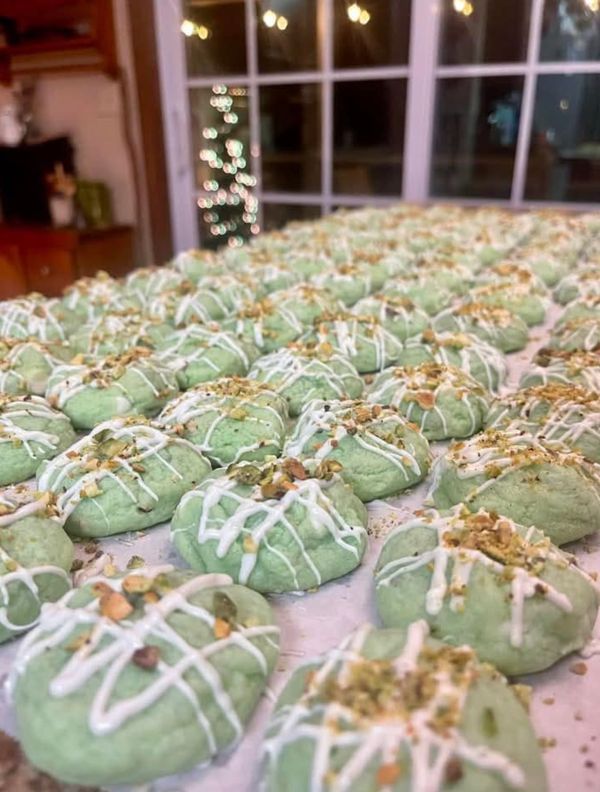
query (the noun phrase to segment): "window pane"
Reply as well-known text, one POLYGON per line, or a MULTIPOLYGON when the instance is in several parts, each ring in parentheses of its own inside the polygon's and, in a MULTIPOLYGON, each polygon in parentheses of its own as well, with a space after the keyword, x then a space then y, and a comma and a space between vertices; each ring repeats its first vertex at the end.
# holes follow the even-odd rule
POLYGON ((527 56, 527 49, 531 0, 460 0, 443 0, 440 40, 440 64, 502 63, 525 61, 527 56))
POLYGON ((280 228, 292 221, 317 219, 321 216, 321 210, 319 206, 298 205, 284 204, 263 204, 263 226, 266 231, 280 228))
POLYGON ((314 84, 301 85, 262 86, 260 90, 262 170, 262 184, 264 191, 275 190, 289 192, 319 192, 321 187, 320 122, 320 88, 314 84))
POLYGON ((544 6, 540 55, 541 61, 567 61, 596 60, 600 59, 600 10, 593 0, 546 0, 544 6))
POLYGON ((410 0, 363 0, 359 3, 352 0, 334 0, 334 63, 336 68, 344 68, 406 64, 408 60, 410 29, 410 0))
POLYGON ((186 56, 189 76, 203 76, 221 74, 238 74, 246 72, 245 14, 244 0, 186 0, 183 4, 184 21, 182 25, 182 32, 186 37, 186 56))
POLYGON ((259 72, 299 71, 318 68, 317 55, 316 12, 316 0, 304 0, 300 3, 295 2, 291 3, 287 0, 259 0, 256 5, 259 72))
POLYGON ((406 93, 406 80, 378 80, 339 82, 334 85, 334 126, 333 189, 336 194, 400 195, 402 191, 402 178, 406 93))
POLYGON ((189 90, 189 96, 192 131, 192 160, 195 165, 196 187, 209 192, 216 182, 231 181, 239 174, 250 173, 248 101, 247 88, 239 86, 216 85, 211 88, 193 88, 189 90))
POLYGON ((435 196, 510 198, 514 161, 519 123, 523 84, 523 77, 478 77, 438 80, 432 163, 431 191, 435 196))
POLYGON ((600 75, 580 75, 547 75, 538 77, 525 194, 528 199, 593 202, 600 202, 600 75))

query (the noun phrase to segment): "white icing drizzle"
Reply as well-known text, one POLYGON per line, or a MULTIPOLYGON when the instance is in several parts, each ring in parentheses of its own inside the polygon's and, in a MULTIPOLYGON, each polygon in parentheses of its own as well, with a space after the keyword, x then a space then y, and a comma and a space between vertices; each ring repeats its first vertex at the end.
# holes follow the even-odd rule
MULTIPOLYGON (((335 749, 349 752, 348 758, 326 787, 334 792, 350 792, 365 770, 374 762, 385 764, 396 760, 400 748, 410 754, 410 789, 414 792, 436 792, 443 787, 445 770, 449 760, 455 757, 479 768, 498 774, 509 788, 522 789, 526 781, 523 769, 500 753, 484 746, 469 744, 455 726, 448 727, 443 734, 435 731, 430 725, 438 708, 457 707, 459 713, 464 706, 474 668, 472 662, 465 674, 468 678, 460 685, 453 683, 447 670, 443 668, 431 670, 436 688, 430 701, 406 715, 388 716, 384 718, 361 718, 341 703, 319 699, 315 696, 327 679, 333 679, 342 687, 348 682, 354 666, 368 664, 361 652, 372 628, 368 624, 351 635, 337 648, 327 653, 313 672, 314 663, 307 666, 313 673, 306 692, 295 702, 279 709, 272 718, 263 747, 263 758, 267 767, 276 765, 283 751, 297 742, 313 743, 310 792, 323 792, 325 779, 335 749), (338 723, 338 728, 332 729, 329 724, 338 723)), ((421 620, 410 625, 404 649, 394 662, 395 673, 401 679, 419 669, 419 657, 428 633, 428 626, 421 620)))
MULTIPOLYGON (((458 545, 450 545, 444 540, 453 530, 465 528, 467 524, 462 514, 463 506, 453 507, 449 516, 443 516, 433 509, 426 511, 422 517, 411 520, 395 527, 389 535, 386 543, 399 534, 415 530, 430 531, 436 535, 437 545, 434 549, 398 558, 388 562, 376 574, 376 586, 386 587, 393 585, 401 575, 416 571, 424 567, 432 567, 431 582, 426 598, 425 609, 430 616, 439 614, 447 597, 451 611, 460 612, 464 609, 470 577, 474 567, 479 564, 497 575, 499 579, 508 582, 502 577, 508 567, 479 550, 458 545)), ((573 612, 573 605, 568 596, 525 568, 517 566, 510 566, 510 609, 511 615, 509 637, 511 646, 517 648, 523 645, 524 609, 526 600, 537 595, 542 596, 555 607, 567 613, 573 612)), ((542 540, 535 543, 536 561, 550 561, 563 566, 567 566, 589 579, 578 567, 569 565, 568 557, 547 541, 542 540)), ((512 534, 519 532, 515 523, 504 516, 495 521, 512 534)), ((530 542, 531 531, 522 535, 525 541, 530 542)), ((490 516, 483 508, 476 515, 490 516)))
POLYGON ((351 360, 372 349, 375 357, 374 369, 380 371, 397 360, 402 350, 402 343, 375 319, 371 317, 357 317, 350 314, 344 314, 337 318, 316 323, 315 333, 318 343, 323 344, 329 343, 351 360))
MULTIPOLYGON (((124 479, 132 478, 138 487, 155 501, 159 499, 157 494, 146 482, 142 473, 135 470, 136 466, 151 458, 158 460, 173 477, 182 480, 182 475, 160 452, 171 445, 185 446, 200 456, 200 451, 191 443, 183 439, 171 437, 148 423, 116 418, 100 424, 87 436, 79 440, 66 451, 53 459, 42 472, 38 481, 40 488, 57 494, 57 503, 60 513, 67 519, 90 490, 94 491, 106 477, 111 478, 127 495, 133 503, 138 503, 138 496, 124 479), (120 452, 110 457, 109 464, 102 465, 96 454, 97 435, 109 431, 111 440, 123 440, 126 444, 127 457, 120 452), (127 476, 119 475, 122 470, 127 476)), ((105 442, 107 438, 103 434, 101 442, 105 442)))
POLYGON ((32 418, 51 423, 59 421, 69 423, 67 418, 60 413, 52 409, 45 399, 35 396, 29 396, 25 398, 13 397, 0 402, 0 444, 18 441, 22 443, 28 455, 33 459, 39 458, 39 452, 35 446, 42 446, 42 453, 56 449, 60 442, 59 436, 43 429, 28 429, 21 426, 19 419, 32 418))
MULTIPOLYGON (((164 595, 157 603, 144 605, 143 615, 138 619, 125 619, 117 622, 101 616, 99 598, 94 598, 85 607, 70 607, 76 592, 68 592, 59 602, 45 605, 42 611, 39 627, 22 642, 10 675, 8 688, 11 693, 31 661, 49 649, 62 645, 76 629, 83 627, 90 629, 89 641, 76 651, 50 683, 48 693, 56 699, 76 695, 99 671, 103 674, 88 715, 88 727, 93 734, 99 736, 113 733, 132 718, 148 710, 169 690, 176 689, 193 708, 199 728, 205 737, 212 753, 217 751, 217 738, 196 690, 187 682, 184 675, 190 670, 195 670, 207 685, 214 704, 239 739, 243 729, 232 699, 225 689, 218 667, 210 660, 226 648, 235 647, 249 656, 255 663, 260 674, 266 677, 268 670, 267 657, 254 639, 262 639, 275 648, 279 630, 274 624, 251 627, 236 626, 227 637, 213 640, 201 647, 191 645, 167 620, 176 612, 183 612, 204 622, 210 629, 214 628, 215 618, 209 610, 189 601, 193 595, 207 588, 229 586, 231 578, 225 575, 205 575, 191 579, 164 595), (180 657, 171 665, 160 659, 153 675, 144 672, 147 685, 136 694, 113 701, 114 693, 122 673, 129 665, 135 651, 154 640, 168 643, 180 657)), ((111 578, 103 580, 115 590, 121 591, 122 579, 111 578)))
POLYGON ((465 333, 456 334, 450 333, 427 333, 420 337, 414 337, 407 340, 404 346, 406 353, 410 355, 411 350, 422 350, 435 362, 448 366, 457 366, 481 383, 483 372, 484 384, 489 390, 495 391, 500 383, 506 378, 507 367, 504 355, 496 348, 473 335, 465 333))
POLYGON ((55 300, 44 300, 25 297, 17 299, 9 300, 0 302, 0 336, 20 338, 36 337, 45 342, 58 338, 64 340, 66 336, 60 321, 54 315, 52 310, 59 302, 55 300))
POLYGON ((231 325, 236 335, 241 336, 250 336, 255 346, 261 349, 265 346, 267 339, 283 339, 283 343, 299 337, 304 330, 304 326, 290 309, 264 300, 239 311, 235 319, 231 319, 231 325))
POLYGON ((401 408, 407 419, 412 421, 415 413, 420 410, 419 425, 422 432, 437 419, 441 425, 444 433, 448 435, 448 424, 445 412, 439 405, 440 399, 449 398, 455 403, 461 404, 470 421, 469 434, 473 434, 481 425, 481 416, 487 414, 488 400, 481 385, 469 375, 456 367, 431 364, 424 364, 411 368, 401 368, 387 369, 376 378, 366 399, 372 403, 388 404, 395 407, 401 408), (433 401, 423 401, 422 395, 427 395, 433 401), (431 387, 432 382, 436 382, 435 387, 431 387), (476 416, 475 407, 480 414, 476 416))
MULTIPOLYGON (((301 347, 298 351, 291 348, 285 348, 261 357, 253 365, 249 373, 249 377, 258 379, 272 386, 277 393, 285 393, 302 379, 326 381, 327 385, 340 400, 348 394, 347 381, 356 386, 360 381, 358 373, 350 361, 343 355, 334 353, 324 360, 318 358, 303 355, 301 347)), ((305 403, 321 395, 315 383, 314 388, 309 390, 303 398, 305 403)))
POLYGON ((586 317, 579 319, 575 319, 567 322, 554 330, 550 340, 550 345, 559 349, 572 350, 577 349, 585 351, 595 351, 600 345, 600 318, 594 317, 586 317))
MULTIPOLYGON (((540 384, 545 385, 551 382, 556 382, 567 385, 580 382, 591 391, 600 391, 600 356, 592 352, 585 352, 581 350, 573 350, 566 359, 559 354, 550 359, 548 365, 533 364, 523 376, 521 382, 521 388, 528 384, 535 385, 540 384)), ((552 356, 553 350, 547 350, 548 354, 552 356)))
POLYGON ((296 568, 285 552, 285 545, 281 548, 269 542, 269 534, 276 528, 283 528, 290 538, 290 544, 299 549, 305 565, 314 577, 314 586, 322 584, 322 577, 294 522, 300 518, 289 515, 290 510, 301 508, 309 517, 308 523, 316 536, 329 535, 341 551, 351 554, 359 563, 361 536, 366 539, 366 529, 360 524, 350 524, 338 511, 326 492, 332 483, 311 478, 293 481, 295 489, 290 489, 279 499, 262 499, 260 486, 255 486, 249 495, 239 493, 240 486, 234 478, 224 475, 204 481, 198 488, 187 493, 181 501, 180 509, 185 509, 189 502, 201 501, 196 537, 197 543, 217 542, 216 555, 222 559, 240 538, 250 538, 252 550, 243 552, 237 577, 240 583, 247 584, 261 554, 273 553, 285 564, 296 589, 300 589, 296 568), (234 508, 232 514, 224 519, 222 515, 223 504, 228 501, 234 508))
MULTIPOLYGON (((210 384, 194 387, 169 402, 158 417, 156 422, 167 430, 175 426, 193 424, 195 420, 211 416, 212 420, 203 428, 204 434, 201 438, 190 429, 194 435, 194 445, 220 466, 237 461, 248 452, 257 450, 265 445, 261 438, 253 443, 239 447, 233 460, 222 458, 213 439, 214 433, 224 421, 231 420, 230 413, 233 408, 246 411, 243 421, 252 423, 263 429, 265 441, 277 443, 277 438, 282 441, 286 430, 283 418, 286 412, 285 403, 272 391, 262 388, 247 380, 248 387, 242 389, 239 395, 223 395, 210 384)), ((227 383, 227 378, 214 382, 216 388, 227 383)))
MULTIPOLYGON (((410 450, 411 444, 405 440, 403 448, 387 442, 374 433, 369 426, 373 423, 384 422, 406 428, 407 422, 405 418, 394 411, 383 408, 377 418, 366 424, 355 422, 351 417, 345 418, 346 413, 360 406, 360 402, 350 400, 326 402, 321 400, 314 400, 308 404, 299 419, 293 434, 284 447, 284 454, 294 457, 313 458, 318 461, 325 459, 339 444, 347 436, 351 436, 356 444, 368 451, 382 457, 402 472, 406 482, 410 480, 409 472, 418 478, 422 477, 424 472, 421 468, 414 452, 410 450), (306 450, 314 436, 322 432, 328 436, 317 450, 311 452, 306 450), (348 432, 349 427, 357 432, 348 432)), ((373 405, 368 405, 367 409, 371 410, 373 405)), ((426 444, 425 437, 422 442, 426 444)))
POLYGON ((193 363, 202 362, 217 372, 222 368, 209 356, 212 351, 222 351, 235 358, 246 372, 250 366, 250 357, 242 342, 232 333, 219 330, 217 325, 204 326, 193 324, 173 333, 162 347, 164 351, 158 354, 159 358, 165 361, 173 370, 180 370, 193 363))

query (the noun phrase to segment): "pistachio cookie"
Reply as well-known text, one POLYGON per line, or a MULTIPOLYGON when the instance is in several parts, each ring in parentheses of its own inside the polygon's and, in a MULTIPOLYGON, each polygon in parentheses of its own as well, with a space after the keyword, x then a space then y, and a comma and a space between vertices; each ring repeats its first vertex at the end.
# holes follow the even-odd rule
POLYGON ((294 315, 299 322, 304 326, 310 327, 325 314, 330 314, 343 309, 342 304, 327 291, 319 288, 309 283, 300 283, 290 288, 273 294, 272 298, 278 306, 294 315))
POLYGON ((29 393, 35 395, 43 395, 46 390, 48 378, 53 370, 64 362, 58 355, 68 356, 67 348, 58 344, 49 345, 33 340, 1 339, 0 344, 0 392, 12 394, 18 394, 29 393))
POLYGON ((429 441, 470 436, 482 428, 490 402, 490 395, 478 382, 459 368, 436 363, 425 363, 414 367, 391 367, 377 375, 369 390, 367 401, 374 403, 396 407, 409 420, 417 424, 429 441))
POLYGON ((489 429, 465 441, 453 443, 446 454, 438 459, 434 468, 429 500, 437 509, 442 510, 462 502, 473 512, 482 508, 505 516, 522 525, 534 525, 541 530, 558 546, 599 530, 600 522, 600 477, 595 466, 586 461, 583 456, 564 447, 560 450, 546 446, 540 440, 518 429, 509 427, 505 430, 489 429))
POLYGON ((530 327, 544 322, 549 301, 546 295, 535 293, 528 282, 505 280, 507 281, 493 282, 482 285, 471 290, 468 297, 472 302, 488 304, 494 307, 504 308, 519 317, 530 327))
POLYGON ((185 495, 175 513, 171 527, 172 541, 182 556, 193 568, 208 572, 226 572, 236 581, 262 592, 277 593, 309 589, 346 574, 359 565, 367 544, 367 511, 350 487, 324 463, 311 472, 296 459, 287 458, 258 465, 245 462, 213 473, 198 487, 185 495))
POLYGON ((563 384, 575 383, 581 385, 590 390, 600 391, 600 351, 565 350, 546 347, 539 350, 535 357, 532 365, 522 375, 519 388, 524 388, 556 382, 563 384))
POLYGON ((574 557, 562 552, 534 527, 524 527, 507 518, 481 509, 474 515, 464 505, 458 505, 444 515, 432 509, 419 512, 415 518, 396 527, 386 540, 376 567, 376 587, 377 605, 382 621, 386 627, 404 627, 421 618, 427 621, 433 634, 456 646, 469 644, 482 660, 492 663, 503 673, 512 676, 541 671, 571 652, 581 649, 590 638, 600 602, 600 594, 590 577, 577 567, 574 557))
POLYGON ((334 268, 327 269, 311 278, 312 285, 327 292, 347 307, 351 307, 361 299, 370 294, 377 288, 369 271, 361 268, 352 263, 344 263, 334 268))
POLYGON ((118 355, 134 347, 140 347, 155 348, 173 332, 173 327, 159 320, 149 318, 138 311, 130 311, 125 313, 105 313, 84 324, 75 332, 71 336, 69 341, 74 353, 101 357, 109 355, 118 355))
POLYGON ((600 291, 599 294, 582 297, 569 303, 555 324, 555 329, 559 328, 570 321, 584 319, 595 319, 600 321, 600 291))
POLYGON ((225 270, 224 263, 217 253, 211 250, 201 249, 189 249, 178 253, 169 263, 168 267, 176 271, 186 279, 196 283, 203 278, 207 276, 213 276, 223 274, 225 270))
POLYGON ((73 559, 73 547, 58 518, 54 500, 49 493, 35 492, 25 485, 4 489, 0 494, 0 643, 31 629, 37 623, 43 603, 59 599, 71 586, 69 573, 73 559))
POLYGON ((139 415, 152 416, 158 413, 165 403, 179 392, 175 373, 160 359, 145 347, 136 347, 120 355, 109 356, 95 361, 67 364, 56 367, 49 379, 46 396, 50 404, 59 409, 70 418, 76 429, 89 429, 110 418, 128 415, 139 415))
POLYGON ((315 324, 314 328, 303 337, 304 341, 318 345, 327 345, 348 358, 359 373, 370 373, 381 370, 397 362, 402 350, 402 343, 375 318, 370 316, 356 316, 350 313, 339 313, 332 315, 326 314, 315 324))
POLYGON ((64 782, 97 786, 143 784, 163 775, 181 772, 204 763, 239 740, 275 665, 279 650, 279 634, 270 607, 258 593, 232 583, 226 575, 197 576, 191 572, 162 567, 138 569, 124 577, 96 578, 44 609, 39 626, 22 641, 11 674, 10 686, 22 746, 31 763, 64 782), (60 740, 48 740, 49 733, 62 735, 60 740))
POLYGON ((290 416, 295 417, 299 415, 309 402, 315 399, 339 399, 360 397, 364 387, 364 383, 354 366, 346 356, 337 352, 328 344, 313 345, 296 343, 260 358, 253 365, 248 376, 263 382, 278 393, 286 400, 290 416))
POLYGON ((17 483, 34 476, 41 462, 57 455, 70 446, 76 440, 76 434, 68 418, 60 412, 53 409, 45 399, 37 396, 13 396, 6 394, 0 394, 0 486, 17 483))
POLYGON ((23 339, 29 339, 34 338, 45 343, 60 341, 64 341, 76 327, 78 319, 75 314, 64 307, 58 299, 47 299, 35 292, 24 297, 10 300, 0 301, 0 337, 23 339))
POLYGON ((122 313, 139 310, 142 306, 139 300, 125 293, 120 283, 105 272, 100 271, 93 277, 82 277, 66 288, 63 293, 62 302, 66 309, 72 312, 78 317, 85 322, 91 321, 104 313, 122 313))
POLYGON ((430 322, 430 318, 427 313, 417 306, 408 297, 384 293, 377 293, 358 301, 351 311, 357 315, 372 316, 387 330, 401 341, 418 334, 427 328, 430 322))
POLYGON ((567 351, 574 350, 593 351, 600 348, 600 317, 596 317, 575 319, 557 325, 553 331, 548 342, 548 346, 567 351))
POLYGON ((219 276, 219 277, 203 279, 198 285, 186 282, 175 288, 149 298, 145 309, 148 317, 180 327, 196 322, 205 323, 223 319, 241 309, 246 302, 253 300, 253 291, 237 276, 219 276))
POLYGON ((288 309, 282 308, 272 299, 265 299, 259 302, 249 303, 233 317, 222 322, 222 327, 255 346, 263 354, 276 350, 297 339, 303 332, 305 328, 296 316, 288 309))
POLYGON ((521 318, 505 308, 477 302, 464 302, 457 306, 448 308, 435 317, 432 322, 433 329, 438 333, 446 332, 457 333, 468 333, 499 349, 503 352, 507 353, 521 350, 527 345, 529 332, 527 325, 521 318))
POLYGON ((123 283, 123 289, 126 294, 138 301, 140 305, 145 306, 150 299, 167 291, 175 289, 187 280, 184 275, 172 268, 164 267, 149 266, 134 269, 125 279, 123 283))
POLYGON ((595 264, 584 266, 575 270, 563 278, 558 284, 553 294, 554 300, 560 304, 564 305, 580 297, 587 297, 600 294, 600 266, 595 264))
POLYGON ((286 434, 287 405, 283 398, 267 386, 252 380, 233 377, 216 380, 195 386, 168 403, 157 419, 157 423, 167 431, 173 431, 189 440, 203 452, 213 465, 222 466, 242 460, 261 460, 270 455, 278 456, 281 452, 286 434))
POLYGON ((246 376, 253 362, 261 355, 254 345, 237 337, 234 333, 223 331, 215 324, 208 325, 192 324, 171 334, 160 346, 159 356, 176 374, 179 385, 183 390, 200 383, 216 379, 223 376, 246 376))
POLYGON ((284 448, 284 454, 321 463, 325 461, 336 464, 344 481, 349 484, 363 502, 394 495, 421 481, 429 470, 431 459, 428 442, 415 425, 407 421, 397 410, 356 400, 330 401, 315 400, 309 404, 299 418, 293 434, 284 448))
POLYGON ((406 629, 377 629, 365 624, 346 638, 340 646, 297 668, 280 696, 263 740, 260 788, 266 792, 322 792, 330 786, 325 779, 334 779, 335 790, 358 792, 399 791, 460 792, 507 792, 517 789, 546 792, 547 786, 541 751, 523 705, 504 677, 489 664, 481 664, 469 646, 456 648, 429 638, 426 622, 417 621, 406 629))
POLYGON ((546 444, 561 443, 580 453, 591 461, 600 463, 600 393, 575 384, 550 383, 516 391, 497 400, 492 406, 487 421, 487 426, 501 428, 511 425, 538 437, 546 444))
POLYGON ((39 488, 56 493, 59 512, 65 520, 65 528, 72 536, 99 537, 144 529, 170 519, 182 495, 201 481, 210 470, 210 463, 190 441, 165 433, 144 418, 117 418, 101 424, 37 472, 39 488))
POLYGON ((503 354, 496 348, 469 333, 453 333, 449 332, 437 333, 428 328, 421 336, 408 339, 405 343, 397 361, 398 365, 411 367, 430 362, 458 367, 489 390, 496 391, 506 377, 507 369, 503 354))
POLYGON ((433 316, 437 314, 452 301, 455 295, 447 288, 437 285, 436 281, 425 275, 411 273, 400 278, 394 279, 387 283, 385 289, 385 294, 392 297, 408 299, 429 316, 433 316))

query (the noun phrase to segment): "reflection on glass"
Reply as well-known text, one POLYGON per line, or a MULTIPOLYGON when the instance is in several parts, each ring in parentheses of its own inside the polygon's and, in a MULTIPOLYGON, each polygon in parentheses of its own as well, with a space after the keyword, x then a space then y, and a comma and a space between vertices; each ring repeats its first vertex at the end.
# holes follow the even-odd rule
POLYGON ((267 231, 275 229, 281 228, 288 223, 294 221, 315 219, 321 217, 321 210, 319 206, 305 205, 279 204, 263 204, 263 230, 267 231))
POLYGON ((592 202, 600 202, 600 74, 591 75, 547 75, 538 77, 525 194, 526 199, 592 202))
POLYGON ((517 62, 526 61, 531 4, 531 0, 449 0, 443 0, 440 39, 440 51, 439 62, 444 65, 459 64, 517 62))
POLYGON ((600 59, 600 4, 595 0, 545 0, 543 17, 540 52, 540 61, 575 61, 600 59))
POLYGON ((258 231, 256 214, 257 206, 253 191, 255 180, 250 171, 248 115, 248 96, 246 87, 219 84, 209 88, 199 88, 189 89, 192 126, 193 161, 195 165, 196 186, 204 193, 198 201, 200 212, 201 237, 203 241, 210 240, 216 245, 225 243, 234 246, 258 231))
POLYGON ((523 82, 523 77, 476 77, 438 80, 432 163, 431 189, 435 196, 510 198, 514 161, 520 116, 523 82))
POLYGON ((185 44, 187 67, 189 76, 201 76, 227 74, 240 74, 246 72, 245 11, 244 0, 184 0, 182 10, 184 17, 180 30, 185 37, 185 44))
POLYGON ((406 91, 406 80, 375 80, 352 82, 339 82, 334 85, 334 141, 333 164, 333 192, 343 194, 386 195, 400 195, 402 191, 402 181, 406 91))
POLYGON ((262 169, 262 186, 264 190, 292 192, 319 192, 321 185, 320 123, 320 88, 314 84, 300 85, 284 85, 262 86, 260 90, 260 106, 262 169))
POLYGON ((258 63, 260 72, 298 71, 318 68, 317 58, 316 7, 316 0, 304 0, 300 2, 291 2, 287 0, 260 0, 256 4, 257 36, 258 40, 258 63))
POLYGON ((346 68, 406 64, 408 60, 411 0, 334 0, 334 64, 336 68, 346 68))

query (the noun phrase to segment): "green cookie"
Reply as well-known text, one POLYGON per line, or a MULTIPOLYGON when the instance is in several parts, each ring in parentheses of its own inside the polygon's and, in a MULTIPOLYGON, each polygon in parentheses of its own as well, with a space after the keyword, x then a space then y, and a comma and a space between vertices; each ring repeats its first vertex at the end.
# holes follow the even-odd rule
POLYGON ((64 362, 58 357, 68 355, 66 345, 54 344, 47 345, 34 340, 27 341, 4 339, 1 344, 0 355, 0 392, 15 394, 29 393, 35 395, 44 395, 47 385, 48 378, 54 369, 64 362))
POLYGON ((553 328, 557 329, 570 321, 582 319, 593 319, 600 320, 600 293, 579 298, 568 305, 555 324, 553 328))
POLYGON ((432 326, 437 333, 449 332, 454 333, 468 333, 499 349, 505 353, 518 351, 524 348, 528 341, 529 330, 526 324, 521 318, 505 308, 493 306, 485 303, 473 302, 463 302, 457 306, 448 308, 433 319, 432 326))
POLYGON ((281 452, 286 434, 287 405, 284 399, 267 386, 252 380, 233 377, 221 379, 198 385, 168 403, 157 419, 157 423, 167 431, 173 431, 189 440, 203 452, 213 465, 222 466, 242 460, 261 460, 270 455, 278 456, 281 452))
POLYGON ((373 316, 355 316, 349 312, 332 315, 327 314, 314 324, 314 328, 303 337, 303 341, 332 348, 349 359, 359 373, 369 373, 382 370, 398 361, 402 351, 402 343, 373 316))
POLYGON ((560 304, 564 305, 578 298, 600 295, 600 267, 596 264, 583 266, 577 269, 563 278, 558 284, 553 294, 554 300, 560 304))
POLYGON ((192 443, 159 430, 156 426, 142 418, 122 418, 102 423, 38 472, 39 488, 56 493, 59 512, 65 520, 65 528, 71 536, 100 537, 147 528, 170 519, 183 494, 198 484, 210 470, 210 464, 192 443))
POLYGON ((41 462, 57 455, 70 446, 77 439, 69 418, 52 408, 46 400, 37 396, 13 396, 0 393, 0 486, 17 483, 34 476, 41 462))
POLYGON ((233 333, 220 330, 216 324, 207 325, 193 324, 171 334, 160 346, 160 357, 176 374, 179 385, 184 390, 196 384, 216 379, 222 376, 245 376, 260 353, 251 343, 239 338, 233 333))
POLYGON ((263 354, 270 352, 285 346, 299 337, 304 330, 304 326, 290 310, 282 308, 272 299, 265 299, 261 301, 249 303, 233 317, 222 322, 223 329, 233 333, 247 342, 252 344, 263 354))
POLYGON ((454 645, 469 644, 482 660, 492 663, 505 674, 514 676, 543 670, 571 652, 582 648, 590 638, 600 602, 600 597, 591 578, 577 567, 572 557, 563 553, 534 527, 527 528, 481 509, 474 515, 460 503, 445 515, 431 509, 396 527, 386 540, 376 567, 377 608, 386 627, 405 627, 419 619, 427 621, 434 636, 454 645))
POLYGON ((574 383, 579 384, 591 390, 600 391, 600 352, 594 351, 586 352, 582 350, 563 350, 547 347, 539 350, 535 357, 534 362, 522 376, 519 387, 524 388, 556 382, 564 384, 574 383))
POLYGON ((352 263, 344 263, 339 265, 334 269, 328 269, 319 274, 312 277, 311 282, 316 287, 327 292, 347 307, 351 306, 380 287, 374 283, 373 278, 370 272, 352 263))
POLYGON ((45 343, 60 341, 64 341, 77 325, 78 319, 74 313, 65 308, 58 299, 47 299, 36 293, 32 293, 24 297, 0 302, 0 338, 4 337, 16 339, 36 339, 45 343))
POLYGON ((104 313, 83 325, 70 337, 69 342, 75 353, 97 356, 117 355, 139 346, 155 348, 173 332, 173 327, 159 320, 150 319, 140 312, 132 310, 125 313, 104 313))
POLYGON ((339 472, 346 483, 350 484, 358 497, 364 502, 395 495, 422 480, 428 472, 431 460, 428 442, 415 425, 410 423, 394 409, 355 400, 325 402, 316 400, 309 404, 299 419, 293 434, 284 447, 285 455, 332 465, 332 471, 339 472))
POLYGON ((24 484, 4 490, 0 495, 0 643, 5 641, 30 629, 37 623, 43 603, 59 599, 71 586, 69 573, 73 559, 73 546, 59 521, 53 499, 49 494, 32 491, 24 484))
POLYGON ((359 565, 367 544, 367 513, 363 504, 340 478, 323 468, 313 474, 296 459, 288 458, 259 465, 244 463, 214 473, 181 500, 172 522, 171 538, 178 551, 193 568, 203 571, 228 573, 235 581, 265 593, 307 590, 344 575, 359 565))
POLYGON ((50 376, 46 395, 50 404, 61 410, 72 421, 74 428, 89 429, 102 422, 118 416, 135 415, 153 416, 158 413, 167 401, 177 395, 179 391, 176 376, 166 364, 144 347, 134 347, 128 352, 94 361, 58 366, 50 376))
POLYGON ((134 269, 125 279, 123 283, 123 289, 126 294, 136 299, 143 306, 147 305, 148 300, 167 291, 175 289, 187 280, 184 276, 173 268, 149 266, 134 269))
POLYGON ((239 740, 275 665, 279 651, 279 632, 268 604, 259 594, 235 584, 225 575, 197 576, 191 572, 162 567, 143 568, 126 577, 99 578, 67 594, 59 603, 45 607, 39 626, 22 641, 12 672, 10 684, 22 747, 32 764, 66 783, 100 786, 119 784, 144 784, 158 777, 191 769, 239 740))
POLYGON ((122 285, 105 272, 100 271, 93 277, 82 277, 66 288, 63 293, 62 303, 66 309, 72 312, 79 318, 85 322, 89 322, 105 313, 125 313, 132 310, 137 311, 141 308, 142 303, 137 299, 124 293, 122 285))
POLYGON ((353 364, 343 355, 335 352, 332 347, 322 344, 317 346, 298 343, 259 358, 252 366, 248 376, 263 382, 282 396, 288 404, 289 414, 293 417, 298 416, 312 399, 333 399, 358 398, 362 393, 364 384, 353 364))
POLYGON ((458 368, 435 363, 425 363, 413 368, 389 368, 377 375, 369 389, 368 402, 396 407, 409 420, 417 425, 429 441, 470 436, 481 429, 489 407, 490 395, 477 381, 458 368))
POLYGON ((406 367, 412 367, 425 363, 435 363, 457 367, 463 371, 489 390, 496 391, 505 378, 507 371, 506 363, 503 355, 499 350, 476 337, 467 333, 436 333, 429 328, 420 336, 408 339, 400 353, 397 364, 406 367))
POLYGON ((591 461, 600 463, 600 394, 575 384, 553 383, 537 386, 517 391, 498 400, 493 404, 487 420, 487 426, 501 428, 508 426, 517 427, 537 437, 546 444, 560 443, 581 454, 591 461))
POLYGON ((195 283, 207 276, 219 275, 225 273, 225 268, 223 260, 215 251, 202 249, 191 249, 178 253, 169 263, 169 268, 173 269, 185 278, 195 283))
POLYGON ((547 447, 536 438, 517 429, 511 428, 504 431, 489 429, 477 436, 451 445, 447 454, 439 459, 434 468, 429 500, 436 508, 442 510, 463 502, 474 512, 481 508, 504 515, 522 525, 535 525, 558 545, 578 539, 597 530, 600 526, 600 477, 595 468, 576 452, 547 447))
POLYGON ((600 348, 600 317, 596 317, 575 319, 563 323, 553 331, 548 342, 548 346, 567 351, 574 350, 593 351, 600 348))
POLYGON ((237 277, 225 275, 202 279, 197 285, 187 281, 173 289, 163 292, 148 299, 146 306, 146 312, 151 318, 180 327, 196 322, 205 323, 223 319, 241 309, 246 302, 253 300, 254 292, 237 277))
POLYGON ((547 788, 544 765, 536 737, 522 704, 503 676, 489 665, 480 663, 470 647, 455 648, 430 639, 425 621, 411 623, 406 631, 398 629, 376 630, 369 624, 362 626, 344 640, 341 645, 297 669, 279 697, 263 742, 260 789, 266 792, 319 792, 328 788, 327 778, 334 781, 335 789, 356 792, 419 792, 426 790, 433 792, 512 792, 517 789, 545 792, 547 788))
POLYGON ((452 301, 454 294, 447 288, 438 285, 435 280, 425 275, 411 274, 392 280, 386 284, 385 292, 386 296, 407 299, 430 316, 436 315, 452 301))
POLYGON ((321 318, 324 314, 337 312, 344 306, 327 291, 307 283, 300 283, 290 288, 274 293, 271 299, 282 309, 289 312, 304 326, 312 326, 313 322, 321 318))
POLYGON ((428 327, 430 319, 427 313, 406 297, 384 293, 378 293, 362 299, 353 307, 353 314, 365 316, 372 316, 387 330, 399 340, 403 341, 412 336, 419 334, 428 327))
POLYGON ((526 282, 506 280, 508 281, 492 282, 472 289, 468 298, 473 302, 486 304, 508 310, 519 317, 529 326, 541 324, 545 321, 546 311, 548 304, 548 300, 546 296, 534 293, 530 284, 526 282))

